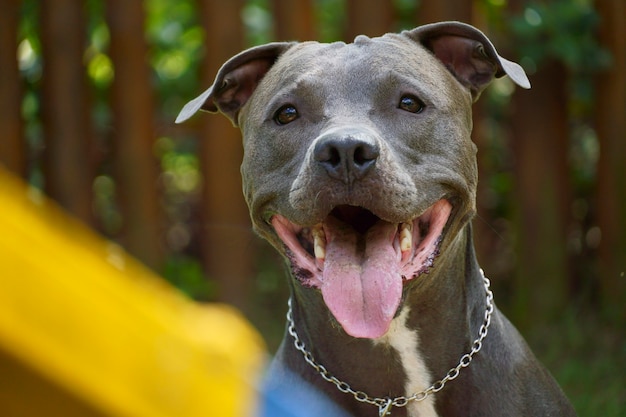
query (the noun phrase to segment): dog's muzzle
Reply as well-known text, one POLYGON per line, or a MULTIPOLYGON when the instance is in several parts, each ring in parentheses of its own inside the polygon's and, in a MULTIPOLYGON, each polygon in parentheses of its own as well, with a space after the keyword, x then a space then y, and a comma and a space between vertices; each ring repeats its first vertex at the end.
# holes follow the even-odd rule
POLYGON ((272 216, 271 223, 277 234, 285 245, 294 275, 304 286, 319 288, 329 309, 346 333, 354 337, 375 339, 385 334, 400 305, 404 283, 412 280, 431 269, 439 252, 444 231, 452 212, 452 204, 446 199, 440 199, 416 218, 398 223, 392 223, 382 220, 366 208, 344 205, 336 206, 323 221, 312 227, 299 226, 280 214, 272 216))

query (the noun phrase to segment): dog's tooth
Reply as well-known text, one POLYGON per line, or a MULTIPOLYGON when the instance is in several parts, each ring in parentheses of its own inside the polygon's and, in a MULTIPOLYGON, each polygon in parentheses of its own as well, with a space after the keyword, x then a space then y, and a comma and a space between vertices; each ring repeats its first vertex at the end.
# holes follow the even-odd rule
POLYGON ((412 246, 412 223, 402 223, 400 226, 400 248, 402 252, 407 252, 411 250, 412 246))
POLYGON ((314 241, 314 253, 316 258, 321 260, 325 259, 325 255, 326 241, 324 232, 322 226, 317 226, 312 229, 312 233, 314 241))

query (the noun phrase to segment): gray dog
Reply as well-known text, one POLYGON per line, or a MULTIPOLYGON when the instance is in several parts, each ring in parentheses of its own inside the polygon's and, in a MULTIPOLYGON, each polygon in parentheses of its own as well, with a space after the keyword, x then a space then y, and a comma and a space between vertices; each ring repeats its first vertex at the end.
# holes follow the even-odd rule
POLYGON ((353 43, 272 43, 246 50, 224 63, 211 87, 184 107, 176 122, 184 121, 200 110, 225 113, 243 132, 244 158, 241 170, 245 195, 255 230, 272 244, 289 262, 291 295, 287 333, 268 376, 268 391, 277 397, 297 399, 299 410, 315 410, 305 415, 400 416, 422 417, 449 416, 574 416, 575 412, 553 379, 538 362, 514 327, 493 304, 493 297, 475 257, 470 220, 474 216, 477 180, 476 149, 470 138, 472 127, 471 105, 493 78, 508 75, 518 86, 531 87, 522 67, 499 56, 488 38, 474 27, 458 22, 443 22, 377 38, 357 37, 353 43))

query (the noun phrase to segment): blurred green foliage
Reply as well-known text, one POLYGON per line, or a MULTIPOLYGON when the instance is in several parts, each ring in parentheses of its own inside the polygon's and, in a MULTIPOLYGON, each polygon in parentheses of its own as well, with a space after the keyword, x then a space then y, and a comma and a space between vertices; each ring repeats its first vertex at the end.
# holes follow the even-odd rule
POLYGON ((595 179, 595 167, 599 154, 599 148, 596 135, 589 121, 594 101, 594 74, 611 66, 611 56, 597 41, 596 34, 600 19, 590 0, 555 0, 548 2, 530 1, 521 15, 510 18, 510 29, 516 40, 515 44, 520 62, 527 72, 531 75, 549 62, 559 62, 568 69, 568 109, 572 120, 570 156, 572 178, 581 194, 589 193, 595 179))
POLYGON ((593 8, 590 1, 582 0, 556 0, 549 2, 540 2, 532 1, 528 3, 521 16, 515 16, 510 19, 510 27, 517 40, 516 45, 522 64, 527 72, 532 74, 547 60, 556 59, 562 62, 575 72, 587 72, 605 68, 610 64, 610 55, 600 47, 595 37, 595 31, 599 23, 599 17, 593 8))

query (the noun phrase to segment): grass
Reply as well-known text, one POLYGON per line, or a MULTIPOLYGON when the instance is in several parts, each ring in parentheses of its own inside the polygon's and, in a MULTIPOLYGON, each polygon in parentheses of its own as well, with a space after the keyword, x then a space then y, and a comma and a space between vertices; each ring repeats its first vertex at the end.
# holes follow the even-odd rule
POLYGON ((603 321, 597 313, 579 310, 565 313, 558 321, 536 326, 524 336, 538 357, 552 373, 574 405, 579 417, 626 417, 626 330, 603 321))

